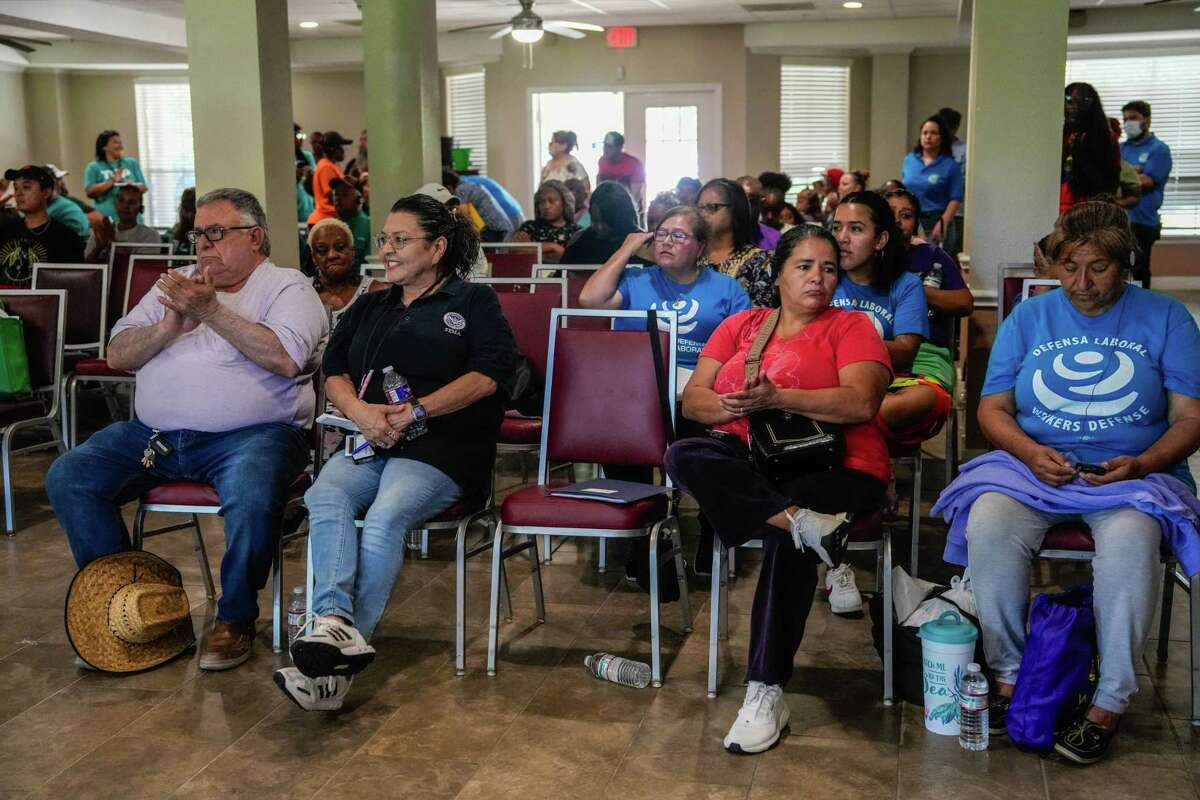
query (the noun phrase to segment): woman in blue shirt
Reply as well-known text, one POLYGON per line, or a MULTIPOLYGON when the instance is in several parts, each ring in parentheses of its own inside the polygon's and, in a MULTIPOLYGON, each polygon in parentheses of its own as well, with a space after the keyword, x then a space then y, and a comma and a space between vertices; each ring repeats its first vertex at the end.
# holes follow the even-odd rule
POLYGON ((1200 445, 1200 331, 1184 306, 1176 300, 1125 283, 1136 247, 1125 212, 1113 203, 1085 202, 1070 208, 1057 222, 1046 251, 1063 288, 1023 301, 1002 324, 992 350, 978 412, 979 425, 1020 481, 1035 488, 1011 497, 1002 487, 980 494, 970 507, 966 530, 967 553, 986 655, 996 677, 989 723, 994 734, 1002 733, 1025 645, 1031 557, 1039 551, 1047 528, 1060 523, 1081 521, 1090 527, 1096 553, 1092 565, 1101 676, 1089 710, 1055 737, 1055 751, 1076 763, 1091 764, 1103 758, 1121 717, 1138 688, 1137 672, 1155 614, 1163 530, 1155 517, 1120 500, 1121 491, 1135 492, 1152 478, 1183 498, 1195 491, 1185 461, 1200 445))
POLYGON ((105 130, 97 137, 95 148, 95 159, 86 166, 84 182, 86 195, 94 200, 96 209, 111 219, 116 219, 115 203, 119 186, 133 184, 144 194, 147 188, 143 173, 136 159, 125 157, 122 137, 116 130, 105 130))
POLYGON ((964 198, 964 181, 961 167, 953 157, 952 150, 954 139, 943 119, 935 114, 922 123, 918 142, 905 158, 902 166, 903 184, 918 198, 921 209, 921 226, 927 238, 936 244, 953 240, 952 231, 955 216, 964 198))
POLYGON ((921 371, 918 356, 921 346, 929 337, 928 307, 921 278, 907 270, 904 238, 897 226, 889 203, 874 192, 851 193, 839 203, 831 229, 840 247, 842 274, 834 295, 832 306, 861 311, 870 315, 888 350, 896 376, 881 406, 878 420, 891 441, 901 444, 916 444, 933 436, 945 421, 949 411, 949 395, 942 381, 921 371))

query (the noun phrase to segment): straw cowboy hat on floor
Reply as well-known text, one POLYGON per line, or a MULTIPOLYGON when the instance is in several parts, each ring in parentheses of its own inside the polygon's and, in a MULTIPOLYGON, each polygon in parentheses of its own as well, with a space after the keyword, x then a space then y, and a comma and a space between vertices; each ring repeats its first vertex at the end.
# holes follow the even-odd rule
POLYGON ((178 570, 163 559, 143 551, 127 551, 99 558, 81 569, 73 579, 68 592, 65 611, 68 638, 76 653, 88 664, 102 671, 121 673, 140 671, 163 664, 191 647, 195 642, 189 602, 178 570))

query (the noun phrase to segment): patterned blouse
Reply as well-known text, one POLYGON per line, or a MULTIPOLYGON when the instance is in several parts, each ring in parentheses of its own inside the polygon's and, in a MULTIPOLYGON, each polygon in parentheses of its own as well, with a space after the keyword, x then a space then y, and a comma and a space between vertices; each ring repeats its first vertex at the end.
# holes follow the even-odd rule
POLYGON ((735 278, 747 292, 754 306, 771 307, 778 305, 775 286, 770 273, 771 252, 763 250, 756 246, 748 244, 732 253, 723 263, 714 263, 706 257, 699 262, 699 266, 711 268, 721 273, 735 278))
POLYGON ((576 178, 584 182, 590 189, 591 184, 586 169, 577 158, 571 156, 561 165, 556 167, 552 166, 553 161, 549 161, 543 166, 540 177, 541 183, 551 179, 565 181, 572 178, 576 178))
POLYGON ((559 227, 555 227, 542 220, 529 220, 522 223, 518 231, 526 233, 533 242, 546 242, 560 245, 565 247, 571 238, 582 229, 579 225, 572 223, 559 227))

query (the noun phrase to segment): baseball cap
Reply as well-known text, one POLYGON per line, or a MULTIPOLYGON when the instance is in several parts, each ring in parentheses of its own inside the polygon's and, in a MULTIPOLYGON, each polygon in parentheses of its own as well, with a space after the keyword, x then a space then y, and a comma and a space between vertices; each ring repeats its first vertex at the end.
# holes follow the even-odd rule
POLYGON ((44 168, 51 173, 56 179, 64 177, 70 174, 69 171, 63 170, 53 164, 47 163, 44 168))
POLYGON ((451 193, 445 186, 435 183, 426 183, 414 192, 414 194, 421 194, 432 198, 443 204, 450 205, 458 205, 460 200, 451 193))
POLYGON ((10 181, 22 179, 36 180, 43 188, 52 188, 55 184, 55 178, 45 167, 37 165, 26 165, 16 169, 7 169, 4 174, 5 179, 10 181))
POLYGON ((323 146, 330 146, 345 145, 352 144, 354 141, 342 137, 340 133, 336 131, 326 131, 323 135, 323 146))

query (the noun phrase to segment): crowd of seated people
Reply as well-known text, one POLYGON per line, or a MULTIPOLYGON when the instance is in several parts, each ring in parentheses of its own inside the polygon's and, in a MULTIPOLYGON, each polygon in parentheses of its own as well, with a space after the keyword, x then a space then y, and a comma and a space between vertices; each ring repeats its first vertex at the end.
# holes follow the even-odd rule
MULTIPOLYGON (((113 423, 55 460, 46 477, 47 492, 78 567, 130 546, 120 507, 164 483, 197 480, 220 494, 226 541, 215 622, 200 643, 199 668, 225 671, 248 661, 287 489, 307 466, 315 408, 314 377, 320 374, 328 407, 355 424, 370 459, 335 449, 306 495, 314 585, 312 610, 274 682, 301 709, 341 709, 356 675, 375 661, 373 641, 404 562, 404 532, 459 502, 482 501, 489 488, 508 385, 518 360, 515 339, 493 290, 472 279, 484 258, 480 241, 542 242, 544 262, 596 266, 577 299, 583 308, 672 311, 678 321, 678 436, 664 456, 664 471, 700 508, 696 573, 707 571, 713 551, 761 539, 764 553, 751 615, 746 697, 723 742, 732 753, 759 753, 774 746, 791 719, 784 692, 822 574, 834 613, 855 613, 863 604, 844 554, 848 525, 886 505, 895 448, 916 447, 938 433, 953 409, 957 321, 974 311, 974 299, 952 250, 962 191, 952 126, 941 112, 925 121, 900 176, 871 191, 863 171, 833 169, 798 190, 783 172, 680 182, 645 205, 613 171, 642 176, 620 157, 624 138, 607 137, 609 162, 594 186, 576 156, 573 132, 555 132, 529 221, 500 184, 452 172, 391 204, 383 229, 372 235, 366 212, 366 140, 348 163, 340 134, 296 134, 297 196, 312 277, 273 264, 266 216, 256 197, 237 188, 184 192, 170 240, 174 252, 195 252, 196 264, 168 272, 110 332, 108 363, 136 374, 136 419, 113 423), (779 410, 839 426, 845 445, 831 462, 773 469, 750 457, 752 415, 779 410), (383 381, 392 370, 406 377, 412 396, 389 404, 383 381), (381 260, 382 276, 363 274, 371 244, 381 260)), ((1027 300, 1003 322, 991 352, 977 420, 996 450, 969 464, 938 500, 951 525, 944 558, 971 569, 984 646, 994 681, 991 733, 1001 735, 1024 649, 1030 565, 1051 525, 1078 520, 1092 529, 1101 674, 1090 708, 1057 736, 1057 752, 1081 764, 1104 757, 1137 688, 1135 665, 1153 618, 1161 546, 1200 555, 1200 533, 1175 510, 1196 499, 1186 460, 1200 445, 1200 328, 1180 303, 1127 282, 1141 255, 1126 212, 1114 199, 1076 199, 1080 166, 1071 167, 1072 201, 1037 247, 1042 272, 1062 288, 1027 300)), ((115 130, 103 132, 84 180, 93 211, 69 198, 59 169, 33 164, 5 172, 17 212, 0 222, 0 283, 28 287, 33 263, 105 261, 113 242, 161 242, 140 220, 146 181, 115 130)), ((1088 146, 1091 94, 1076 87, 1068 95, 1069 148, 1088 146)), ((631 547, 627 572, 645 587, 649 545, 631 547)), ((647 482, 653 473, 613 467, 607 476, 647 482)), ((613 328, 641 330, 646 321, 622 319, 613 328)))

